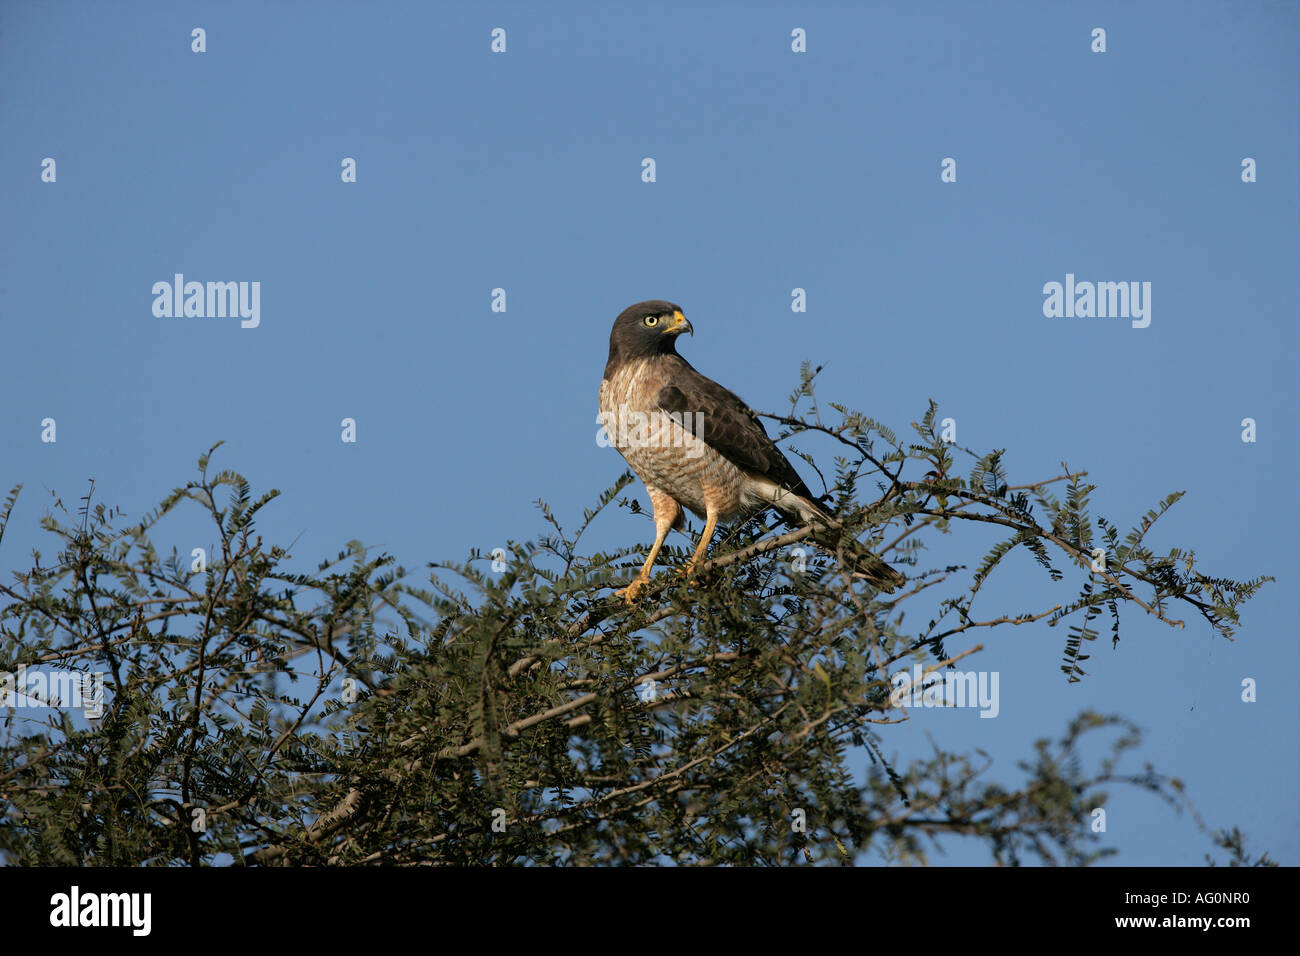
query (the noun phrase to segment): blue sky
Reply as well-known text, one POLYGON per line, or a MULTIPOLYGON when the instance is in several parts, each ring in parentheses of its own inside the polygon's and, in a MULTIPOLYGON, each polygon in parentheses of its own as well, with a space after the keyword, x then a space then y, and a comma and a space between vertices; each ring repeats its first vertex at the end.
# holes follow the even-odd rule
MULTIPOLYGON (((1195 547, 1206 571, 1242 578, 1273 574, 1233 643, 1128 613, 1119 650, 1098 642, 1087 681, 1067 687, 1057 669, 1065 633, 1042 624, 985 634, 978 667, 1001 672, 1001 718, 922 711, 888 738, 900 758, 925 755, 930 734, 948 749, 984 748, 996 759, 992 777, 1016 781, 1015 761, 1085 706, 1130 716, 1148 733, 1141 756, 1180 778, 1210 826, 1238 824, 1282 862, 1298 864, 1297 499, 1284 475, 1296 473, 1300 8, 1294 2, 1054 4, 463 4, 5 4, 0 22, 0 488, 27 485, 0 553, 0 571, 26 567, 50 489, 73 502, 94 476, 97 496, 137 516, 192 475, 197 454, 224 438, 216 463, 284 492, 260 524, 307 568, 357 537, 414 567, 541 534, 540 496, 570 525, 625 466, 596 440, 596 395, 613 317, 641 298, 680 302, 697 331, 680 349, 695 366, 765 411, 782 411, 803 359, 824 365, 818 396, 863 410, 903 433, 933 397, 969 448, 1005 447, 1013 481, 1050 477, 1065 459, 1100 485, 1093 508, 1127 526, 1171 490, 1187 491, 1151 543, 1195 547), (260 322, 154 316, 152 286, 179 272, 188 280, 260 282, 260 322), (1043 285, 1078 280, 1151 282, 1151 320, 1045 318, 1043 285), (1258 681, 1258 702, 1240 701, 1242 679, 1258 681), (340 441, 342 418, 357 420, 357 442, 340 441), (494 27, 506 29, 506 53, 489 51, 494 27), (357 182, 340 182, 343 158, 356 159, 357 182), (807 53, 791 52, 792 29, 806 30, 807 53), (41 442, 42 419, 56 419, 57 442, 41 442), (791 312, 793 288, 806 289, 807 312, 791 312), (957 160, 957 182, 939 181, 946 157, 957 160), (191 52, 193 28, 206 29, 206 53, 191 52), (1257 442, 1240 440, 1244 417, 1257 421, 1257 442), (1090 51, 1095 27, 1106 29, 1106 53, 1090 51), (1257 162, 1257 182, 1242 183, 1243 158, 1257 162), (507 311, 492 312, 492 289, 506 289, 507 311), (655 159, 656 182, 642 182, 643 158, 655 159), (56 182, 41 181, 45 158, 56 160, 56 182)), ((1152 798, 1114 790, 1106 838, 1124 864, 1200 864, 1207 841, 1152 798)), ((1018 554, 983 605, 999 611, 1046 607, 1075 595, 1075 579, 1055 588, 1018 554)), ((649 521, 612 510, 594 531, 593 548, 651 539, 649 521)), ((954 842, 936 862, 984 863, 984 849, 954 842)), ((967 531, 972 564, 994 539, 967 531)), ((829 458, 833 448, 804 437, 796 447, 829 458)), ((192 546, 183 517, 173 527, 182 552, 192 546)))

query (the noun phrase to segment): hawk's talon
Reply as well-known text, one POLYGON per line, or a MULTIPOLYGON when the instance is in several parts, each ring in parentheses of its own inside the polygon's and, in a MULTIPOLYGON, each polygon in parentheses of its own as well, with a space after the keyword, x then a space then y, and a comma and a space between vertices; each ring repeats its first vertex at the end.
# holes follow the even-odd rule
POLYGON ((623 598, 627 603, 631 604, 635 602, 637 593, 650 583, 649 576, 636 578, 624 588, 614 591, 615 595, 623 598))

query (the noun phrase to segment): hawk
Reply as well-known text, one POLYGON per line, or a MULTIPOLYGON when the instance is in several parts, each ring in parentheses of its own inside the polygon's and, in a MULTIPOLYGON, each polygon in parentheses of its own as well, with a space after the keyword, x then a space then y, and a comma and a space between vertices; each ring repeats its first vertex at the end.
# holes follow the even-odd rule
MULTIPOLYGON (((737 395, 701 374, 675 351, 678 335, 694 330, 678 305, 667 301, 651 300, 632 305, 620 314, 611 329, 609 354, 599 392, 600 420, 609 439, 644 483, 652 506, 657 535, 638 577, 618 593, 630 601, 650 581, 650 571, 670 528, 683 528, 685 507, 706 520, 701 538, 684 572, 688 575, 706 551, 718 523, 765 508, 774 508, 787 520, 814 527, 813 540, 835 550, 839 537, 830 531, 834 522, 768 435, 760 422, 737 395)), ((855 570, 873 586, 889 593, 905 582, 904 576, 859 545, 854 554, 855 570)))

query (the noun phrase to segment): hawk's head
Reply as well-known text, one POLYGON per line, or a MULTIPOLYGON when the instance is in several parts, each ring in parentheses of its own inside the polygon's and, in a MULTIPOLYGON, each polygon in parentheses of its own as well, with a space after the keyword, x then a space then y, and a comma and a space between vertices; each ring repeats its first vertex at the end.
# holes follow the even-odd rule
POLYGON ((632 359, 648 357, 657 354, 675 353, 675 338, 682 332, 693 333, 693 328, 676 304, 660 300, 651 300, 638 303, 624 310, 617 318, 611 331, 609 361, 612 366, 632 359))

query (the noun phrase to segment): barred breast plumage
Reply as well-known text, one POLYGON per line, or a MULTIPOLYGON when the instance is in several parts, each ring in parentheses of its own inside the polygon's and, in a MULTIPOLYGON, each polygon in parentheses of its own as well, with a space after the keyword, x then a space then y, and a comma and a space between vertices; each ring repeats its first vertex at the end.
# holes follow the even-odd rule
POLYGON ((703 518, 711 499, 724 520, 760 503, 755 499, 746 501, 744 476, 739 468, 693 434, 695 421, 688 412, 681 422, 660 408, 657 401, 663 378, 654 366, 664 360, 660 355, 627 362, 600 383, 599 406, 608 439, 648 487, 668 494, 703 518))

